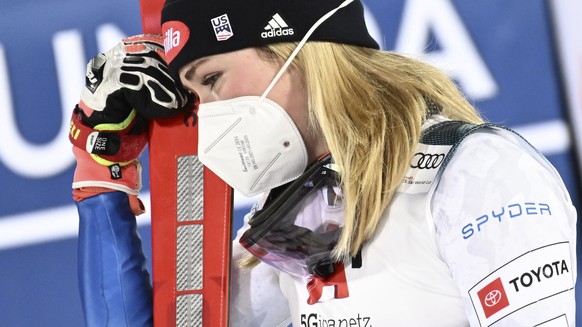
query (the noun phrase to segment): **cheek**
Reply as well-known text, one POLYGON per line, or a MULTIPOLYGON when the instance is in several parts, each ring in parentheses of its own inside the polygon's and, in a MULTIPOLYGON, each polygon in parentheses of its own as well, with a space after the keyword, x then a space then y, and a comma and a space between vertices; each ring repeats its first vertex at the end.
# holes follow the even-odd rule
POLYGON ((231 99, 246 96, 260 96, 267 87, 257 82, 257 80, 243 78, 231 79, 225 80, 213 89, 206 87, 195 90, 199 97, 202 103, 231 99))
POLYGON ((285 77, 279 81, 278 85, 276 85, 269 97, 282 106, 293 120, 300 130, 301 132, 305 132, 308 124, 307 93, 307 92, 303 85, 295 78, 291 79, 289 75, 285 75, 285 77))
POLYGON ((224 84, 220 85, 216 90, 217 95, 222 99, 229 99, 244 96, 261 96, 266 89, 276 73, 275 69, 270 65, 261 61, 253 61, 249 62, 242 62, 235 68, 226 75, 224 77, 224 84))
POLYGON ((245 96, 258 95, 257 93, 262 91, 257 90, 260 88, 253 81, 243 78, 239 78, 241 79, 230 80, 221 87, 217 92, 217 94, 222 100, 245 96))

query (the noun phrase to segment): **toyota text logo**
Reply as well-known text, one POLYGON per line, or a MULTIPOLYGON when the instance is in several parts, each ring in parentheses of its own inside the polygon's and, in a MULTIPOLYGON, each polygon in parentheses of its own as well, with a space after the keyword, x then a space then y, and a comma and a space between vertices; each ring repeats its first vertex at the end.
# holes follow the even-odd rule
POLYGON ((498 290, 493 290, 486 295, 484 299, 484 304, 488 307, 492 307, 496 305, 501 299, 502 297, 502 293, 498 290))
POLYGON ((441 165, 445 158, 445 154, 428 154, 419 152, 414 154, 411 161, 410 167, 417 169, 436 169, 441 165))

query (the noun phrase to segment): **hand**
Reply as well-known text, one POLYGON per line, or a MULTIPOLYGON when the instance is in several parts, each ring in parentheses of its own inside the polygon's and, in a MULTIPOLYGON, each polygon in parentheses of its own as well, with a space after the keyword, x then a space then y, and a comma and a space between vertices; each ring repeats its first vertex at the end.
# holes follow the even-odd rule
POLYGON ((153 35, 140 35, 127 38, 107 52, 98 54, 88 63, 86 73, 86 83, 81 95, 81 101, 74 111, 71 123, 70 139, 77 162, 73 185, 75 189, 89 187, 104 187, 136 195, 141 185, 140 164, 137 159, 147 144, 148 118, 164 118, 182 113, 193 105, 193 97, 170 77, 163 56, 163 42, 161 36, 153 35))
POLYGON ((102 117, 95 118, 104 122, 119 121, 119 115, 126 117, 128 112, 133 109, 137 110, 139 114, 147 118, 162 118, 177 115, 176 111, 184 108, 191 102, 192 98, 183 88, 179 82, 172 79, 168 72, 167 65, 163 58, 164 54, 163 39, 158 35, 139 35, 125 39, 116 46, 107 52, 99 54, 87 64, 86 85, 82 92, 80 108, 101 112, 102 117))

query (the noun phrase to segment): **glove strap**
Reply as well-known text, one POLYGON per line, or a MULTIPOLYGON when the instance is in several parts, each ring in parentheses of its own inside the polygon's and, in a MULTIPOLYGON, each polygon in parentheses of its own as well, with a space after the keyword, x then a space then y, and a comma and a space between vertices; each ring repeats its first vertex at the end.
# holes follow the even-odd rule
POLYGON ((100 124, 92 127, 84 123, 82 111, 77 105, 73 112, 70 124, 69 140, 75 146, 88 152, 95 161, 102 165, 109 166, 118 163, 123 166, 135 160, 141 153, 147 143, 147 133, 133 134, 127 134, 132 127, 136 116, 136 111, 132 110, 126 119, 119 123, 100 124))

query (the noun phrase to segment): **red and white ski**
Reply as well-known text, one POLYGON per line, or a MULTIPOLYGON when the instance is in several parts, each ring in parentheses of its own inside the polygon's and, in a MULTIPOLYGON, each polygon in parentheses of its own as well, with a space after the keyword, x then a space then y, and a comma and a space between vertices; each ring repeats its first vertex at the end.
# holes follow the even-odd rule
MULTIPOLYGON (((152 254, 154 301, 154 327, 191 326, 228 327, 229 276, 233 193, 231 188, 210 171, 202 166, 197 155, 197 142, 198 132, 196 111, 166 120, 152 121, 149 144, 152 227, 152 254)), ((161 34, 160 17, 164 0, 140 0, 143 32, 147 34, 161 34)))

